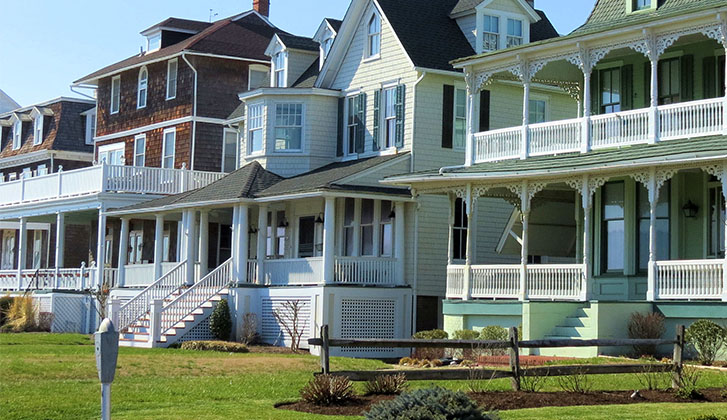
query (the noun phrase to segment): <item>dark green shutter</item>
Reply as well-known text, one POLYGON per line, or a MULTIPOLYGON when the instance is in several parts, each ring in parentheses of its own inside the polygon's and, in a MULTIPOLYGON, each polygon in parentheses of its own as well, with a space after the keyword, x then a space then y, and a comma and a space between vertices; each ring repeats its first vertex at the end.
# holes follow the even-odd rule
POLYGON ((633 65, 628 64, 621 67, 621 110, 629 110, 633 109, 633 65))
POLYGON ((591 102, 591 114, 596 115, 600 114, 600 98, 601 94, 600 90, 599 75, 600 75, 598 70, 592 70, 590 82, 591 102))
POLYGON ((694 57, 691 55, 684 55, 681 59, 681 75, 680 98, 682 102, 694 100, 694 57))
POLYGON ((703 82, 704 98, 706 99, 718 97, 717 96, 716 61, 716 57, 712 56, 704 58, 703 63, 703 82))
POLYGON ((644 63, 644 82, 643 87, 644 85, 643 91, 644 89, 643 98, 643 107, 648 109, 651 105, 651 62, 648 61, 644 63))
POLYGON ((451 149, 453 146, 453 129, 454 107, 455 88, 451 85, 443 85, 443 99, 442 104, 443 108, 442 117, 442 147, 451 149))
POLYGON ((355 145, 356 153, 364 153, 364 145, 366 118, 366 94, 362 93, 357 96, 356 101, 356 111, 357 119, 356 134, 355 145))
POLYGON ((336 156, 343 156, 344 144, 344 131, 346 115, 344 115, 344 110, 345 98, 338 98, 338 114, 337 137, 336 152, 336 156))
POLYGON ((373 150, 377 152, 380 148, 380 119, 381 97, 381 90, 375 91, 374 102, 373 141, 373 150))
POLYGON ((396 103, 395 107, 396 119, 396 125, 395 146, 398 148, 402 148, 404 145, 404 131, 405 109, 405 85, 399 85, 396 89, 396 103))
POLYGON ((490 130, 490 98, 491 92, 488 90, 481 90, 480 93, 479 121, 479 132, 484 132, 490 130))

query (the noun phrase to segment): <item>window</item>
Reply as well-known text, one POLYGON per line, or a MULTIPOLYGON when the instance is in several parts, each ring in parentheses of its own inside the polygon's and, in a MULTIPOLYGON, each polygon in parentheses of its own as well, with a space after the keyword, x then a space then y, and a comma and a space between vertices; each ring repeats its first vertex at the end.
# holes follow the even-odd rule
POLYGON ((392 217, 393 211, 392 201, 381 200, 380 205, 380 252, 381 256, 393 256, 393 221, 392 217))
POLYGON ((173 169, 175 166, 175 156, 176 134, 176 129, 174 128, 164 130, 163 135, 162 165, 162 168, 166 168, 173 169))
POLYGON ((354 230, 355 208, 355 199, 351 198, 346 198, 344 204, 344 221, 343 226, 344 240, 344 247, 343 252, 344 256, 354 256, 354 230))
POLYGON ((459 149, 464 149, 466 145, 467 121, 467 94, 466 89, 455 88, 454 108, 453 117, 454 115, 453 128, 453 147, 459 149))
POLYGON ((123 165, 125 148, 125 144, 122 142, 109 145, 106 145, 99 147, 98 155, 99 157, 99 162, 104 162, 110 165, 123 165))
MULTIPOLYGON (((724 258, 725 254, 725 240, 724 236, 727 219, 725 215, 725 202, 721 187, 717 185, 709 187, 709 256, 719 258, 724 258)), ((716 179, 711 180, 716 182, 716 179)))
POLYGON ((380 54, 381 42, 381 22, 380 18, 378 14, 374 13, 369 21, 368 26, 368 30, 366 58, 370 58, 378 56, 380 54))
POLYGON ((304 217, 300 217, 298 224, 298 258, 305 258, 314 257, 316 253, 315 249, 316 225, 314 216, 308 216, 304 217))
POLYGON ((334 38, 333 37, 329 37, 323 41, 321 45, 322 55, 322 59, 325 60, 325 59, 329 53, 333 43, 334 38))
POLYGON ((276 104, 275 149, 277 151, 294 151, 301 150, 302 146, 302 104, 276 104))
POLYGON ((3 172, 0 172, 0 183, 4 183, 5 181, 5 177, 3 172))
POLYGON ((286 59, 287 54, 284 52, 280 52, 275 54, 273 58, 274 74, 274 87, 287 87, 286 80, 286 59))
POLYGON ((511 47, 521 45, 523 44, 523 24, 521 20, 509 19, 507 21, 507 34, 506 45, 508 48, 511 47))
POLYGON ((178 63, 177 58, 172 60, 168 61, 167 76, 166 99, 169 100, 176 98, 177 90, 178 63))
POLYGON ((145 153, 146 135, 142 134, 135 137, 134 146, 134 166, 141 167, 145 167, 145 153))
POLYGON ((652 0, 633 0, 634 2, 634 10, 642 10, 651 8, 651 4, 652 0))
POLYGON ((238 131, 231 129, 224 129, 224 136, 222 172, 232 172, 238 168, 238 131))
POLYGON ((32 173, 31 168, 25 168, 22 170, 21 179, 28 179, 32 177, 32 173))
POLYGON ((116 76, 112 78, 111 87, 110 112, 111 114, 115 114, 119 112, 120 108, 121 80, 121 76, 116 76))
POLYGON ((285 254, 285 238, 287 226, 287 222, 285 216, 285 211, 279 211, 275 212, 268 212, 267 218, 266 241, 267 257, 272 259, 277 258, 283 258, 285 254))
POLYGON ((482 47, 483 51, 493 51, 499 49, 499 17, 495 16, 487 15, 483 15, 483 26, 482 47))
POLYGON ((464 201, 460 198, 455 199, 454 208, 453 239, 452 255, 454 260, 466 260, 468 218, 466 212, 466 207, 464 201))
POLYGON ((40 176, 47 175, 48 173, 48 169, 46 165, 44 164, 42 164, 38 166, 36 170, 36 176, 40 176))
POLYGON ((659 71, 658 75, 659 91, 659 104, 663 105, 676 103, 680 101, 680 58, 673 58, 659 61, 659 71))
POLYGON ((624 262, 625 240, 624 182, 611 182, 604 185, 602 189, 602 212, 603 216, 602 235, 603 239, 602 244, 602 272, 623 272, 625 266, 624 262))
POLYGON ((546 121, 546 104, 545 100, 541 100, 531 99, 529 102, 529 123, 531 124, 542 123, 546 121))
POLYGON ((16 150, 20 148, 22 143, 22 122, 19 118, 14 122, 13 127, 13 150, 16 150))
POLYGON ((383 148, 387 149, 393 147, 394 147, 396 136, 396 87, 394 87, 383 90, 383 107, 384 111, 383 115, 384 141, 383 148))
POLYGON ((44 119, 43 115, 36 115, 34 122, 34 139, 33 144, 38 145, 42 143, 43 139, 43 125, 44 119))
POLYGON ((600 71, 601 89, 601 114, 619 112, 621 109, 621 96, 620 92, 621 88, 621 68, 613 68, 611 69, 605 69, 600 71))
POLYGON ((91 145, 94 143, 94 139, 96 131, 96 120, 97 116, 95 111, 86 114, 86 130, 85 141, 87 145, 91 145))
MULTIPOLYGON (((670 197, 669 192, 670 191, 668 181, 660 190, 656 210, 656 221, 655 225, 656 233, 656 261, 669 260, 670 213, 669 208, 670 197)), ((639 243, 638 250, 638 258, 639 270, 646 271, 648 268, 650 243, 650 204, 647 190, 641 183, 638 184, 638 239, 639 243)))
POLYGON ((157 33, 157 34, 152 35, 147 38, 147 51, 155 51, 160 49, 161 48, 162 38, 161 33, 157 33))
POLYGON ((347 97, 347 102, 347 154, 363 153, 364 144, 365 110, 365 94, 361 94, 347 97))
POLYGON ((256 69, 251 67, 249 71, 248 90, 253 90, 270 85, 269 77, 269 70, 266 68, 260 68, 256 69))
POLYGON ((258 104, 256 105, 252 105, 248 107, 249 114, 248 121, 249 125, 248 134, 248 154, 259 153, 263 152, 263 104, 258 104))
POLYGON ((361 255, 366 256, 370 256, 374 255, 374 245, 373 236, 374 228, 373 224, 374 218, 374 200, 368 199, 362 199, 361 202, 360 238, 361 241, 360 250, 361 255))
POLYGON ((148 81, 148 72, 146 67, 142 67, 139 73, 138 81, 137 94, 137 109, 145 108, 147 103, 148 81))
POLYGON ((16 172, 13 172, 8 175, 8 180, 10 181, 14 181, 18 179, 18 177, 16 172))

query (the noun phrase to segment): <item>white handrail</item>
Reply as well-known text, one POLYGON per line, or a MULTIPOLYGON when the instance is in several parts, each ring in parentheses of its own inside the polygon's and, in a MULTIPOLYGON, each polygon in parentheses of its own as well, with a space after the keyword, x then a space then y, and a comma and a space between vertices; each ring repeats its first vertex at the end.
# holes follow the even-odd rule
POLYGON ((335 257, 334 270, 334 283, 345 284, 386 285, 392 285, 396 284, 396 258, 363 257, 335 257))
POLYGON ((680 300, 691 299, 721 299, 724 288, 724 260, 707 260, 665 261, 656 261, 656 285, 655 298, 680 300))
POLYGON ((585 268, 583 264, 539 264, 537 265, 527 265, 527 294, 530 299, 547 299, 554 300, 558 299, 573 300, 577 300, 581 298, 581 290, 585 273, 585 268))

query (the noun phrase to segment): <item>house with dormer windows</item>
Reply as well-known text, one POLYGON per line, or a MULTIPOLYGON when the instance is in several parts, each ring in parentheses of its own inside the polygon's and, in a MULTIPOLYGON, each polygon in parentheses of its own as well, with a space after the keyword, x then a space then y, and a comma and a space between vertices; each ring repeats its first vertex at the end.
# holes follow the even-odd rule
MULTIPOLYGON (((614 338, 627 336, 627 321, 634 312, 657 312, 665 315, 668 335, 675 325, 706 318, 722 324, 727 320, 727 281, 725 251, 725 195, 727 191, 725 65, 727 42, 727 6, 724 1, 656 0, 598 0, 586 22, 570 34, 528 45, 509 40, 517 31, 501 17, 485 19, 483 48, 476 54, 454 61, 453 66, 464 71, 468 92, 466 153, 461 165, 389 177, 384 186, 409 186, 418 196, 437 195, 450 198, 449 239, 446 281, 444 324, 448 331, 489 325, 522 326, 525 339, 560 338, 614 338), (478 129, 473 104, 478 96, 498 83, 509 83, 519 95, 521 121, 478 129), (496 198, 514 205, 514 213, 504 225, 496 249, 500 255, 517 255, 520 261, 505 264, 481 254, 482 238, 478 234, 483 223, 477 217, 484 200, 496 198), (537 84, 570 93, 578 107, 560 107, 566 113, 559 116, 547 105, 543 116, 534 88, 537 84), (498 36, 488 36, 491 27, 499 28, 498 36)), ((594 356, 614 349, 594 348, 572 350, 575 355, 594 356)))

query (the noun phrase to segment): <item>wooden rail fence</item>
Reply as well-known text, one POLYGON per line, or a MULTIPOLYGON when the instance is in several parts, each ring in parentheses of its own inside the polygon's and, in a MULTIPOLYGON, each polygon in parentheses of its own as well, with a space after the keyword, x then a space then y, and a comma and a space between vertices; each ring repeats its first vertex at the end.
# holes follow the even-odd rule
POLYGON ((509 356, 509 370, 504 370, 477 368, 477 376, 495 379, 502 378, 510 378, 513 390, 520 390, 520 378, 535 376, 558 376, 604 374, 614 374, 672 372, 672 386, 678 389, 683 365, 683 351, 685 340, 685 327, 681 325, 677 326, 675 339, 562 339, 518 340, 518 328, 510 328, 508 341, 472 340, 377 339, 343 339, 329 338, 329 325, 322 325, 320 332, 320 337, 308 339, 309 346, 321 346, 320 355, 321 373, 345 376, 354 381, 367 381, 381 375, 404 373, 408 380, 466 380, 472 378, 472 368, 447 368, 357 371, 330 371, 330 347, 365 348, 438 348, 461 349, 507 349, 509 356), (652 346, 673 345, 673 363, 653 363, 649 364, 637 363, 594 365, 558 365, 544 366, 522 369, 520 362, 520 348, 606 347, 625 346, 652 346))

